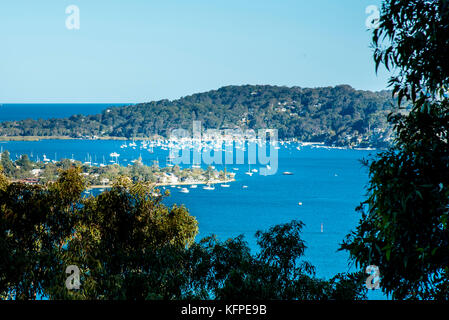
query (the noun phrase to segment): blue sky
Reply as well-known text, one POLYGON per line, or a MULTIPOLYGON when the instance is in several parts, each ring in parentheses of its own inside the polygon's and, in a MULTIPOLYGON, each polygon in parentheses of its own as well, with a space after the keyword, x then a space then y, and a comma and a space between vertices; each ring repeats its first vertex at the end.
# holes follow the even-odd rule
POLYGON ((122 103, 169 99, 218 88, 225 85, 260 84, 312 87, 348 84, 358 89, 381 90, 386 88, 388 75, 383 70, 379 75, 375 75, 370 44, 371 34, 365 26, 366 15, 365 8, 369 5, 380 5, 380 0, 260 0, 256 1, 248 0, 69 0, 2 0, 0 4, 0 103, 90 102, 122 103), (68 5, 77 5, 80 10, 80 30, 67 30, 65 23, 67 16, 65 10, 68 5))

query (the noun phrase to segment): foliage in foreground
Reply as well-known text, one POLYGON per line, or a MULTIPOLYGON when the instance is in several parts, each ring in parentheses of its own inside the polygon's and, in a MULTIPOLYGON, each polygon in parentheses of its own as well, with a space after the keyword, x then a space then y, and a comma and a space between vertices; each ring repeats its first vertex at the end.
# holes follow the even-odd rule
POLYGON ((328 281, 317 279, 314 272, 314 267, 301 259, 306 247, 300 236, 303 223, 296 221, 272 227, 266 232, 257 232, 257 236, 260 252, 252 255, 242 236, 222 242, 211 236, 196 242, 197 222, 183 206, 164 206, 162 196, 155 197, 148 186, 140 183, 134 184, 125 179, 119 181, 109 190, 95 197, 83 198, 84 183, 81 177, 79 168, 72 168, 61 172, 57 182, 43 186, 35 186, 18 183, 10 183, 0 174, 0 293, 3 298, 34 299, 44 296, 50 299, 271 299, 357 299, 365 297, 364 274, 340 274, 328 281), (70 265, 77 265, 81 272, 81 285, 79 290, 67 290, 65 269, 70 265))
POLYGON ((414 105, 408 116, 391 115, 390 119, 395 127, 396 139, 392 147, 370 162, 370 179, 367 200, 358 208, 362 215, 359 227, 347 237, 342 247, 350 252, 352 258, 361 265, 374 264, 380 268, 382 290, 397 299, 426 299, 449 300, 449 152, 448 136, 449 126, 449 102, 447 94, 449 86, 449 65, 447 61, 449 49, 449 0, 384 0, 379 28, 373 33, 374 56, 376 67, 381 64, 394 71, 390 83, 399 101, 406 99, 414 105))
POLYGON ((391 293, 395 299, 449 299, 449 293, 449 174, 449 146, 448 142, 449 114, 447 100, 439 111, 435 107, 431 113, 414 113, 407 117, 395 118, 400 136, 396 146, 384 152, 370 163, 370 173, 369 198, 358 208, 363 216, 357 229, 348 236, 343 246, 361 266, 373 264, 379 266, 382 277, 380 283, 384 292, 391 293))

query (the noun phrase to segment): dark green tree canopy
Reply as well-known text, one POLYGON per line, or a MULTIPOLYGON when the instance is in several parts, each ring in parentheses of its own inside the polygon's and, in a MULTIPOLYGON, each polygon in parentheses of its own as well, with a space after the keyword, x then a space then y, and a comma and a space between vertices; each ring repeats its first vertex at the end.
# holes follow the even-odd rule
POLYGON ((300 236, 303 224, 297 221, 273 227, 265 232, 257 232, 260 254, 252 254, 242 236, 222 242, 213 235, 194 243, 198 228, 196 221, 183 206, 166 207, 163 203, 163 196, 154 196, 150 186, 140 183, 133 183, 126 179, 118 180, 112 188, 97 196, 83 197, 84 184, 79 168, 71 168, 60 172, 58 181, 44 186, 38 186, 10 182, 0 173, 0 297, 8 299, 36 299, 43 296, 52 299, 236 299, 365 299, 364 274, 339 274, 328 281, 315 278, 313 265, 303 260, 305 245, 300 236), (66 267, 76 265, 80 271, 80 288, 72 290, 66 288, 66 267))
POLYGON ((391 115, 389 120, 395 125, 395 140, 393 146, 368 161, 370 178, 367 198, 358 209, 362 216, 358 228, 347 237, 342 246, 362 268, 373 263, 380 268, 382 290, 398 299, 449 299, 449 161, 449 101, 446 95, 449 78, 449 65, 447 61, 449 45, 449 2, 444 0, 423 1, 384 0, 380 26, 375 32, 373 39, 376 49, 374 55, 376 65, 382 64, 396 72, 390 83, 400 99, 404 98, 413 102, 411 113, 391 115), (386 48, 381 47, 383 39, 387 42, 386 48))
POLYGON ((399 104, 404 97, 415 102, 415 107, 421 107, 424 100, 428 97, 434 98, 443 96, 449 92, 449 64, 447 60, 449 55, 449 43, 448 39, 449 29, 449 1, 445 0, 388 0, 383 2, 382 11, 379 23, 380 27, 373 32, 373 43, 375 50, 374 57, 377 68, 381 63, 394 72, 390 82, 393 88, 394 93, 398 93, 399 104))

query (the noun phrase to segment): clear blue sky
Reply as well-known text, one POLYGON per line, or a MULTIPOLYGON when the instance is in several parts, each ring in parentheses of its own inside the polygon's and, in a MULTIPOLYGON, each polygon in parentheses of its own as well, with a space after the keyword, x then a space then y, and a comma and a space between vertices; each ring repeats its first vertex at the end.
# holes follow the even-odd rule
POLYGON ((157 0, 148 0, 2 0, 0 4, 0 103, 22 102, 26 103, 61 102, 141 102, 166 98, 171 99, 228 85, 263 84, 311 87, 348 84, 358 89, 381 90, 386 88, 387 74, 383 72, 376 77, 370 46, 371 34, 365 26, 366 15, 365 8, 369 5, 380 5, 380 0, 157 0), (65 25, 67 5, 76 4, 80 10, 80 30, 68 30, 65 25))

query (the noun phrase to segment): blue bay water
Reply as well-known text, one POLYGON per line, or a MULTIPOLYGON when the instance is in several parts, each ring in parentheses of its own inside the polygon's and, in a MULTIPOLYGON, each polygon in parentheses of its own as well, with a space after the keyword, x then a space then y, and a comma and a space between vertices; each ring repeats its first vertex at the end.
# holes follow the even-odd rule
MULTIPOLYGON (((302 238, 306 241, 307 248, 305 259, 316 265, 317 277, 328 278, 340 272, 356 271, 355 267, 349 264, 347 252, 338 251, 339 245, 347 234, 357 226, 360 216, 354 209, 364 198, 366 184, 368 180, 367 171, 360 163, 361 159, 376 151, 348 150, 316 148, 307 146, 298 150, 291 145, 282 147, 279 151, 279 168, 276 175, 262 176, 256 173, 251 177, 243 173, 248 170, 248 165, 228 165, 226 170, 236 172, 236 181, 231 183, 229 188, 223 188, 217 185, 214 191, 204 190, 200 187, 193 189, 187 194, 181 193, 178 188, 168 188, 172 195, 165 201, 169 204, 184 204, 198 221, 200 233, 198 239, 214 233, 222 240, 242 234, 248 242, 252 250, 258 250, 254 235, 257 230, 265 230, 276 224, 285 223, 295 219, 305 222, 302 238), (291 171, 294 175, 282 175, 283 171, 291 171), (249 186, 244 190, 243 185, 249 186)), ((44 140, 34 142, 24 141, 2 142, 0 148, 9 150, 13 159, 23 154, 28 154, 32 160, 43 159, 44 154, 51 159, 73 158, 84 162, 90 160, 97 163, 108 163, 112 160, 110 154, 114 152, 120 153, 119 160, 121 165, 127 165, 140 156, 145 164, 150 165, 157 159, 162 167, 169 152, 158 148, 151 153, 144 149, 120 148, 124 141, 74 140, 44 140)), ((369 294, 370 299, 381 299, 385 298, 380 292, 376 291, 369 294)), ((222 166, 216 165, 216 169, 223 170, 222 166)), ((256 164, 250 167, 260 169, 256 164)))

